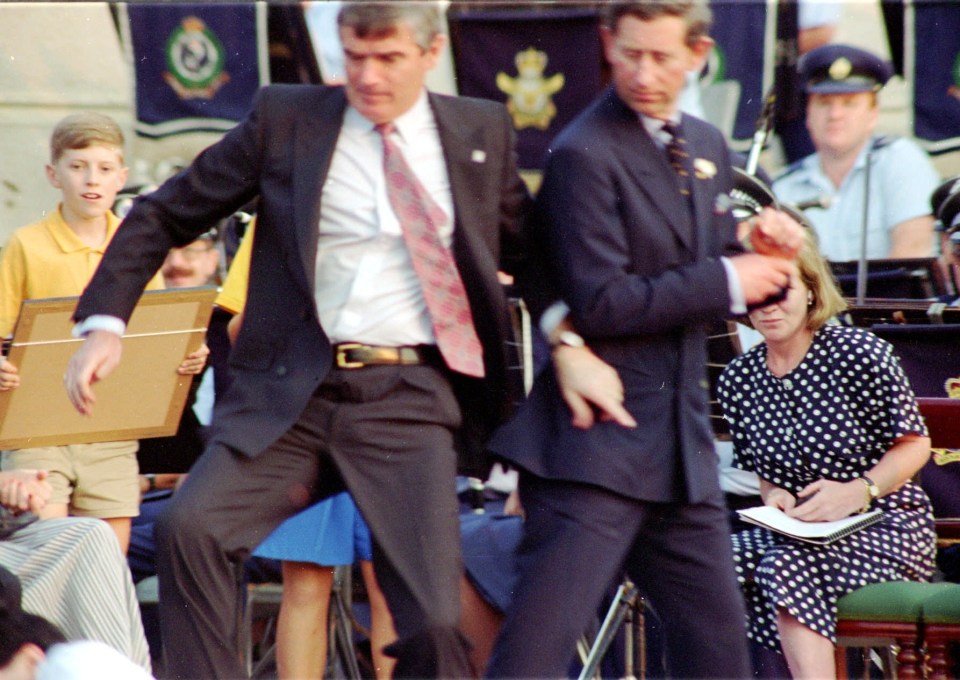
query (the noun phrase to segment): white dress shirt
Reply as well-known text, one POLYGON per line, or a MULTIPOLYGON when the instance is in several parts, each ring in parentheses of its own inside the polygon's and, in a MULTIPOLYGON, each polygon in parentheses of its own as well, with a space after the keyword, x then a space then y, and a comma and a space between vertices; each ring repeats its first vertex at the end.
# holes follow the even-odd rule
MULTIPOLYGON (((388 200, 383 165, 383 145, 379 131, 353 107, 348 106, 332 159, 331 166, 322 189, 315 294, 320 321, 332 343, 348 341, 387 346, 435 344, 435 338, 418 277, 415 272, 397 218, 388 200)), ((429 195, 448 217, 439 227, 440 239, 450 247, 455 217, 449 178, 435 120, 425 89, 413 107, 393 122, 396 127, 392 139, 429 195)), ((96 314, 75 325, 74 333, 77 337, 93 330, 109 330, 122 336, 126 327, 120 319, 96 314)))
MULTIPOLYGON (((407 345, 436 342, 420 284, 404 241, 401 227, 388 199, 383 168, 383 146, 380 133, 353 108, 348 107, 322 192, 316 277, 316 300, 321 322, 331 342, 353 341, 376 345, 407 345)), ((452 241, 454 211, 450 185, 436 124, 424 90, 416 105, 393 122, 396 127, 392 139, 427 192, 448 217, 439 229, 441 239, 448 247, 452 241)))

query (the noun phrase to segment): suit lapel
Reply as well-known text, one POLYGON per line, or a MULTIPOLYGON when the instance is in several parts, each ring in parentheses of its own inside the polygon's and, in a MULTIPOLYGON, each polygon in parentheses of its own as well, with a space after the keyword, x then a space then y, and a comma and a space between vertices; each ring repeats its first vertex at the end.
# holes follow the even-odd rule
POLYGON ((341 87, 324 91, 316 110, 308 112, 298 121, 295 132, 295 158, 290 162, 298 170, 294 174, 294 217, 297 243, 308 285, 312 288, 315 274, 322 188, 330 166, 346 107, 346 97, 341 87))
POLYGON ((717 242, 715 236, 710 234, 709 230, 713 228, 714 222, 712 213, 718 190, 716 176, 706 177, 697 172, 696 164, 699 158, 698 153, 703 153, 708 147, 706 141, 700 133, 698 126, 689 124, 689 118, 684 117, 687 123, 684 127, 685 133, 688 140, 688 147, 695 166, 695 170, 691 192, 691 199, 694 222, 693 228, 697 230, 697 236, 696 240, 698 257, 705 257, 711 248, 710 244, 717 242))
POLYGON ((487 149, 481 132, 475 122, 464 118, 456 108, 456 101, 430 93, 429 99, 434 115, 447 168, 455 214, 455 225, 452 250, 456 261, 463 275, 464 265, 482 265, 491 258, 483 258, 478 255, 482 250, 480 235, 482 226, 478 221, 476 211, 470 209, 476 187, 482 185, 492 159, 487 157, 498 150, 487 149))
POLYGON ((651 203, 657 207, 669 227, 687 249, 693 252, 693 232, 694 226, 691 222, 692 215, 686 200, 679 192, 674 171, 670 165, 665 153, 647 133, 636 113, 624 105, 611 89, 607 95, 610 99, 608 109, 611 113, 612 137, 616 141, 612 146, 612 151, 634 179, 636 188, 647 195, 651 203))

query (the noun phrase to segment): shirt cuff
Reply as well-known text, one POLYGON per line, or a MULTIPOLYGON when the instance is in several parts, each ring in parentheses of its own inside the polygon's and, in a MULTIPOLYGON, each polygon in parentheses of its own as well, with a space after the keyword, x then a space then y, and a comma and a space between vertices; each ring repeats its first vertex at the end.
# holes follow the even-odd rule
POLYGON ((75 325, 72 331, 73 337, 84 337, 92 331, 99 330, 111 332, 121 337, 124 335, 126 328, 125 322, 120 318, 108 315, 93 315, 84 319, 75 325))
POLYGON ((568 315, 570 311, 569 305, 562 301, 557 301, 550 305, 542 314, 540 318, 539 326, 545 337, 551 338, 554 330, 568 315))
POLYGON ((726 272, 728 291, 731 303, 730 306, 730 313, 736 315, 742 315, 747 313, 747 309, 746 300, 734 266, 728 257, 721 257, 720 259, 724 266, 726 272))

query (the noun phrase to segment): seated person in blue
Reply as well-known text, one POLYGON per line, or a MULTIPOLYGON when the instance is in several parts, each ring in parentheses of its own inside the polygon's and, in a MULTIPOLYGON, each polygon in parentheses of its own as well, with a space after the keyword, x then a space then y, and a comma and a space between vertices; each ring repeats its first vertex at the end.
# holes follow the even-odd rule
POLYGON ((829 203, 827 208, 809 210, 807 214, 818 235, 822 254, 830 261, 851 261, 860 258, 865 205, 868 201, 866 253, 867 259, 930 257, 935 254, 934 219, 927 200, 940 182, 937 171, 925 152, 913 140, 875 135, 879 115, 878 94, 894 72, 890 64, 874 54, 849 45, 831 44, 812 50, 801 59, 798 68, 808 96, 806 121, 816 152, 789 166, 774 182, 773 188, 780 201, 799 204, 820 200, 829 203))
POLYGON ((827 545, 804 543, 757 527, 733 534, 736 569, 747 601, 749 638, 766 647, 782 650, 794 678, 835 678, 834 652, 837 599, 871 582, 930 579, 934 568, 935 535, 929 498, 911 479, 930 457, 930 440, 907 379, 889 344, 866 330, 828 323, 846 305, 809 233, 797 261, 799 272, 783 301, 754 310, 748 317, 765 341, 733 360, 721 375, 717 393, 732 433, 736 465, 759 473, 762 501, 797 519, 812 522, 836 520, 874 507, 884 510, 882 521, 827 545))

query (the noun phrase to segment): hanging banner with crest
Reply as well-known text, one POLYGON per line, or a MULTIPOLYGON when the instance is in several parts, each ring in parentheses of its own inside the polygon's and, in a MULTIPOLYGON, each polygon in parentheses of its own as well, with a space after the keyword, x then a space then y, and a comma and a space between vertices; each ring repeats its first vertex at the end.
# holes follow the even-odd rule
POLYGON ((142 136, 156 138, 187 132, 230 130, 248 111, 257 89, 269 81, 269 66, 267 54, 266 2, 249 3, 182 4, 178 3, 131 3, 121 6, 120 18, 121 30, 134 75, 136 120, 135 131, 142 136))
POLYGON ((517 149, 520 167, 524 169, 541 169, 549 141, 588 104, 596 97, 601 88, 602 53, 598 30, 598 17, 596 11, 579 9, 561 10, 469 10, 458 13, 452 4, 448 13, 459 94, 495 100, 506 104, 517 131, 517 149))

